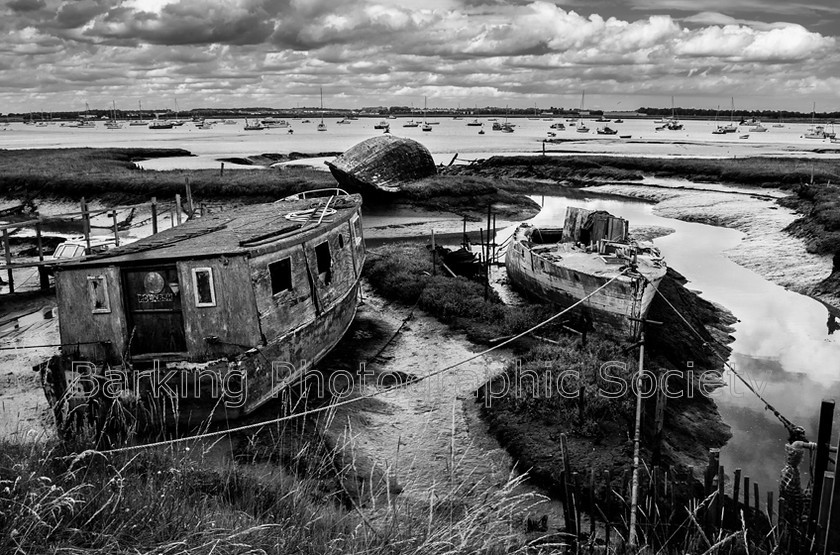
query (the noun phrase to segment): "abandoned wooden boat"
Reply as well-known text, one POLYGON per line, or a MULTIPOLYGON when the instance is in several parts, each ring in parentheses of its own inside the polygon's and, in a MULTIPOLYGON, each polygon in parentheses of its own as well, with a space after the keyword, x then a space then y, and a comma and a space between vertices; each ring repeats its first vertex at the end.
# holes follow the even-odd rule
POLYGON ((399 191, 402 184, 438 174, 436 165, 429 151, 417 141, 384 134, 370 138, 355 145, 333 160, 325 163, 341 186, 349 189, 380 193, 394 193, 399 191))
POLYGON ((55 278, 62 354, 42 366, 44 388, 59 422, 67 421, 68 411, 84 406, 100 418, 117 403, 145 416, 144 424, 193 426, 210 421, 247 416, 298 380, 337 344, 354 319, 365 250, 361 221, 361 197, 331 188, 327 196, 297 195, 269 204, 247 206, 196 219, 125 246, 60 267, 55 278))
POLYGON ((587 326, 614 336, 636 336, 639 319, 644 318, 654 295, 654 289, 665 275, 667 267, 658 250, 651 244, 637 243, 628 239, 628 222, 603 211, 591 211, 575 207, 568 207, 564 227, 539 227, 522 223, 516 230, 506 253, 506 268, 511 283, 517 288, 529 295, 565 308, 584 298, 612 279, 617 278, 577 308, 574 315, 587 326))

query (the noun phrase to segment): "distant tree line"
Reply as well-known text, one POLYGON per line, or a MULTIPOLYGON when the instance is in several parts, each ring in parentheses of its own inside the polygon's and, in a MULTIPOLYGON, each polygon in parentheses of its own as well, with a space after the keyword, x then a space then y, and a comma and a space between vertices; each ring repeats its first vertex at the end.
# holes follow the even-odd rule
MULTIPOLYGON (((221 108, 198 108, 176 112, 171 109, 115 110, 107 109, 93 109, 85 111, 72 111, 9 113, 0 117, 0 121, 28 121, 71 120, 83 118, 96 119, 108 119, 114 114, 117 119, 150 119, 157 116, 164 119, 183 118, 201 119, 206 118, 302 117, 316 114, 335 117, 345 117, 349 115, 370 116, 402 116, 422 114, 423 108, 411 106, 377 106, 358 109, 346 109, 303 107, 282 109, 263 107, 221 108)), ((430 116, 504 116, 519 117, 576 116, 579 112, 578 108, 549 107, 515 108, 486 106, 467 108, 429 108, 424 111, 430 116)), ((784 110, 756 110, 736 109, 732 114, 733 119, 788 120, 804 120, 813 118, 822 121, 840 120, 840 111, 813 113, 784 110)), ((730 110, 675 107, 672 111, 680 118, 729 119, 730 110)), ((673 108, 642 107, 635 110, 640 115, 650 117, 670 116, 673 108)), ((604 110, 587 110, 588 115, 599 116, 604 114, 604 110)))

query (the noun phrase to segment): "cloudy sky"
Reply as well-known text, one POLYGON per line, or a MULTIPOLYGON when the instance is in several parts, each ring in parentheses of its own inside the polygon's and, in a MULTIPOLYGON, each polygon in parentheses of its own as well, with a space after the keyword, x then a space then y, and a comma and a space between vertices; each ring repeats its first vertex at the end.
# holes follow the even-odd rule
POLYGON ((634 109, 641 106, 670 106, 672 94, 678 106, 729 107, 731 96, 739 108, 789 109, 809 112, 814 101, 818 111, 840 110, 840 3, 836 0, 135 0, 0 0, 0 97, 0 113, 83 109, 109 106, 114 99, 119 107, 174 108, 176 100, 180 108, 255 106, 318 106, 318 89, 323 86, 325 106, 346 108, 381 105, 422 105, 426 95, 430 107, 511 106, 578 107, 585 89, 587 109, 634 109))

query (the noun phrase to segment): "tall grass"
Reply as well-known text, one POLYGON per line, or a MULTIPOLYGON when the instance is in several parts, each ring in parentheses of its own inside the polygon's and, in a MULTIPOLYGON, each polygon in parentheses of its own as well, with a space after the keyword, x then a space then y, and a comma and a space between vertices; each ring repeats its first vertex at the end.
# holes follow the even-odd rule
POLYGON ((351 495, 342 484, 350 478, 357 464, 347 445, 332 447, 317 434, 304 437, 276 427, 239 440, 246 446, 237 449, 236 461, 218 459, 219 446, 195 443, 188 447, 158 448, 106 455, 92 453, 75 456, 67 444, 34 444, 2 443, 0 459, 0 553, 149 554, 265 553, 270 554, 306 553, 425 554, 470 553, 512 553, 522 546, 520 522, 533 497, 516 491, 521 479, 513 478, 501 487, 486 488, 483 503, 471 504, 460 500, 464 484, 445 483, 426 501, 388 494, 386 483, 374 482, 360 495, 351 495), (285 465, 274 459, 285 451, 285 465))

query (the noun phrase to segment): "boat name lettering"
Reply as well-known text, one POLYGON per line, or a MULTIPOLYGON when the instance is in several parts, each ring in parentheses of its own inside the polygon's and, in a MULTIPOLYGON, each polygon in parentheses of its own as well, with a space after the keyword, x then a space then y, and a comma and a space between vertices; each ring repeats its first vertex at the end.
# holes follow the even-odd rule
POLYGON ((172 302, 174 298, 174 294, 171 292, 164 293, 137 293, 137 301, 140 303, 151 303, 168 302, 172 302))

